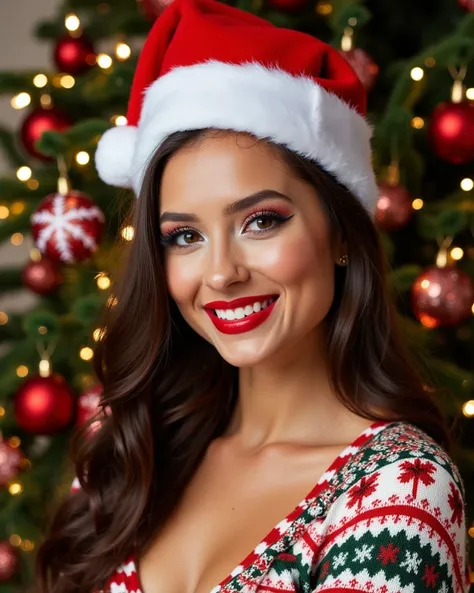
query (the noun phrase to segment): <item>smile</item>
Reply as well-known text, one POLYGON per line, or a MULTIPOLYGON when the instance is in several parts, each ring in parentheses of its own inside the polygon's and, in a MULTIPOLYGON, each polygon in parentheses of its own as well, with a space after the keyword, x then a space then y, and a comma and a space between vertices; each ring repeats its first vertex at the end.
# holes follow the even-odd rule
POLYGON ((216 301, 206 304, 205 309, 214 325, 221 333, 230 334, 236 334, 246 332, 256 328, 264 322, 269 316, 279 295, 261 295, 263 296, 245 297, 228 302, 222 301, 216 301))

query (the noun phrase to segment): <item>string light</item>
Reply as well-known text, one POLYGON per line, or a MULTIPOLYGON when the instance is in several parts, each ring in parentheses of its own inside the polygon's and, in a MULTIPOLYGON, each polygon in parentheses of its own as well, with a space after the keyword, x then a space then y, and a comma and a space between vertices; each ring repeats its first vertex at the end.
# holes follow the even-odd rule
POLYGON ((460 186, 463 191, 471 191, 474 187, 474 182, 472 179, 468 178, 464 178, 460 183, 460 186))
POLYGON ((70 13, 66 15, 65 20, 65 26, 70 32, 77 31, 80 27, 80 20, 77 15, 73 13, 70 13))
POLYGON ((107 305, 111 308, 115 307, 118 303, 118 299, 116 297, 112 296, 110 296, 107 301, 107 305))
POLYGON ((419 67, 416 67, 412 69, 410 73, 411 78, 415 81, 419 81, 423 78, 424 74, 424 73, 423 69, 419 67))
POLYGON ((22 166, 17 170, 16 174, 17 178, 21 181, 27 181, 31 178, 32 174, 32 171, 30 167, 26 166, 22 166))
POLYGON ((14 436, 10 438, 8 442, 9 442, 10 446, 14 448, 18 448, 21 444, 21 440, 19 437, 15 436, 14 436))
POLYGON ((39 88, 43 88, 47 85, 48 81, 48 80, 47 76, 41 73, 38 73, 33 79, 33 83, 35 87, 39 88))
POLYGON ((15 215, 19 215, 20 214, 24 211, 25 207, 25 204, 22 202, 14 202, 11 206, 11 213, 15 215))
POLYGON ((16 534, 12 534, 9 539, 11 545, 15 547, 19 547, 21 544, 22 540, 20 536, 16 534))
POLYGON ((41 252, 35 247, 31 249, 30 250, 29 255, 31 260, 34 261, 39 261, 42 259, 41 252))
POLYGON ((135 230, 133 226, 127 226, 122 229, 121 234, 123 238, 127 241, 132 241, 135 235, 135 230))
POLYGON ((316 4, 316 12, 322 16, 326 16, 332 13, 333 11, 333 7, 331 3, 325 0, 322 0, 316 4))
POLYGON ((424 204, 423 200, 419 198, 413 199, 412 206, 414 210, 419 210, 423 208, 424 204))
POLYGON ((40 184, 39 184, 38 180, 34 179, 29 179, 26 184, 28 189, 34 191, 38 189, 40 184))
POLYGON ((416 129, 421 129, 423 128, 425 123, 423 119, 423 118, 417 116, 413 118, 412 117, 411 123, 412 127, 416 129))
POLYGON ((131 53, 131 48, 126 43, 120 42, 116 44, 115 53, 115 54, 118 59, 123 61, 128 59, 130 57, 131 53))
POLYGON ((96 276, 97 284, 98 288, 102 290, 107 290, 111 285, 111 280, 103 271, 96 276))
POLYGON ((10 210, 5 206, 0 206, 0 220, 4 220, 7 219, 10 213, 10 210))
POLYGON ((82 347, 79 354, 81 359, 88 361, 92 359, 93 357, 93 350, 89 347, 82 347))
POLYGON ((11 101, 11 106, 15 109, 19 110, 24 108, 28 106, 31 102, 31 96, 26 92, 22 92, 12 98, 11 101))
POLYGON ((1 405, 0 408, 0 417, 3 417, 4 416, 6 412, 5 411, 5 407, 4 409, 1 405))
POLYGON ((79 151, 81 152, 77 153, 75 158, 77 163, 80 165, 84 165, 88 164, 90 160, 90 156, 87 152, 83 151, 79 151))
POLYGON ((24 365, 21 365, 17 367, 16 372, 17 376, 21 378, 23 378, 27 376, 29 372, 29 371, 28 367, 24 365))
POLYGON ((425 66, 429 67, 430 68, 435 66, 436 65, 436 61, 435 58, 431 57, 427 57, 425 60, 425 66))
POLYGON ((111 118, 111 123, 112 123, 117 126, 123 126, 127 125, 128 122, 126 117, 123 115, 116 115, 111 118))
POLYGON ((75 78, 69 74, 65 74, 60 77, 59 82, 60 86, 61 86, 66 89, 70 89, 74 87, 75 83, 75 78))
POLYGON ((52 99, 50 95, 46 93, 45 93, 41 95, 40 100, 41 106, 46 109, 50 108, 52 105, 52 99))
POLYGON ((105 329, 101 328, 96 328, 93 333, 93 337, 96 342, 102 340, 105 335, 105 329))
POLYGON ((22 493, 24 488, 23 487, 22 483, 18 481, 15 481, 10 483, 8 487, 9 492, 13 497, 22 493))
POLYGON ((463 413, 466 417, 470 417, 474 416, 474 400, 470 400, 466 402, 465 402, 462 409, 463 413))
POLYGON ((48 330, 46 326, 39 326, 38 329, 38 333, 42 335, 46 335, 48 332, 48 330))
POLYGON ((30 552, 34 550, 35 545, 34 542, 31 541, 27 539, 23 540, 23 541, 21 545, 21 549, 26 552, 30 552))
POLYGON ((0 312, 0 325, 6 325, 8 322, 8 315, 4 312, 0 312))
POLYGON ((458 247, 453 247, 450 252, 451 257, 453 260, 458 261, 464 256, 464 252, 462 248, 458 247))
POLYGON ((23 243, 24 239, 24 237, 22 233, 15 233, 11 236, 10 240, 12 244, 12 245, 17 246, 21 245, 23 243))
POLYGON ((102 53, 97 56, 97 64, 103 69, 107 69, 111 67, 112 63, 112 59, 108 54, 102 53))

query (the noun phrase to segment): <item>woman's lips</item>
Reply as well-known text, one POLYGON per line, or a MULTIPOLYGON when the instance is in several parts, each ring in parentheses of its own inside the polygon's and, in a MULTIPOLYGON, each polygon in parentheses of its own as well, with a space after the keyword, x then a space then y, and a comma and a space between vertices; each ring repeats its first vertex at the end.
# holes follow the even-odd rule
POLYGON ((205 310, 218 331, 225 334, 237 334, 246 332, 256 328, 264 322, 270 315, 278 299, 278 295, 263 295, 260 297, 244 297, 230 302, 216 301, 206 304, 205 310), (214 309, 233 309, 239 307, 244 307, 257 302, 263 302, 272 298, 272 302, 263 309, 252 313, 240 319, 223 319, 217 316, 214 309))

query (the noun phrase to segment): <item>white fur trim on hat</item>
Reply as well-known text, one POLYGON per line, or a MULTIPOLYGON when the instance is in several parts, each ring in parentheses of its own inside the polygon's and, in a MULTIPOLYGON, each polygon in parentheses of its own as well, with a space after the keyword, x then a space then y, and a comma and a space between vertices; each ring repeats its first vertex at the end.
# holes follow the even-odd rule
POLYGON ((138 136, 138 129, 133 126, 117 126, 106 131, 99 140, 95 156, 95 163, 100 178, 105 182, 110 185, 121 187, 133 187, 133 181, 131 177, 132 165, 136 148, 136 144, 138 136))
MULTIPOLYGON (((356 195, 369 212, 373 213, 379 193, 372 167, 370 142, 371 128, 367 121, 353 108, 306 76, 294 76, 277 68, 267 68, 255 62, 238 65, 214 61, 176 68, 158 79, 146 90, 129 177, 138 196, 148 161, 165 138, 173 132, 209 128, 228 129, 252 134, 286 146, 295 152, 315 161, 356 195)), ((112 169, 119 165, 116 177, 125 178, 124 144, 107 137, 114 130, 107 131, 98 148, 104 141, 104 149, 96 158, 100 176, 106 181, 112 178, 112 169), (106 154, 105 141, 110 152, 106 154)), ((127 152, 127 158, 133 148, 129 146, 127 152)))

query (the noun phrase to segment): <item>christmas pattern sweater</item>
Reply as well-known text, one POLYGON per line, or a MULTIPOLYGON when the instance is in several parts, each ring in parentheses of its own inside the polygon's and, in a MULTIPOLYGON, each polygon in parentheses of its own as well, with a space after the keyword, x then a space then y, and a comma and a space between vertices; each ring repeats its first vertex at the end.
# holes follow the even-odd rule
MULTIPOLYGON (((457 468, 443 449, 421 430, 406 422, 375 422, 337 457, 312 490, 296 508, 272 530, 226 578, 212 589, 211 593, 466 593, 470 587, 464 487, 457 468)), ((130 557, 116 570, 100 593, 143 593, 134 558, 130 557)))

